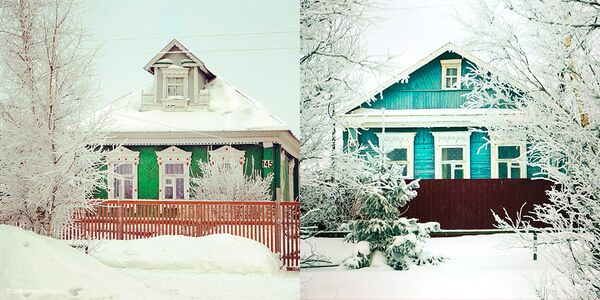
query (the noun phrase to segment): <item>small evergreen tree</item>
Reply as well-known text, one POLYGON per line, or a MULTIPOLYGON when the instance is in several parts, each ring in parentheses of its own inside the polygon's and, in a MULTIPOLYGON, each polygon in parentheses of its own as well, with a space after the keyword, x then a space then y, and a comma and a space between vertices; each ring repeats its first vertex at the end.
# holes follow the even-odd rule
POLYGON ((360 212, 362 219, 351 221, 347 225, 350 232, 346 238, 346 241, 357 243, 353 256, 343 263, 347 267, 356 269, 370 266, 375 255, 379 252, 383 254, 388 265, 397 270, 406 270, 412 265, 421 265, 427 263, 437 263, 441 261, 441 257, 433 256, 423 251, 424 244, 430 233, 439 230, 440 226, 438 222, 418 223, 418 219, 399 218, 400 214, 399 208, 405 205, 417 195, 415 189, 419 188, 418 179, 407 184, 404 180, 398 180, 403 169, 399 165, 387 162, 383 159, 371 159, 372 163, 376 164, 381 171, 374 179, 377 183, 365 191, 363 203, 360 212))

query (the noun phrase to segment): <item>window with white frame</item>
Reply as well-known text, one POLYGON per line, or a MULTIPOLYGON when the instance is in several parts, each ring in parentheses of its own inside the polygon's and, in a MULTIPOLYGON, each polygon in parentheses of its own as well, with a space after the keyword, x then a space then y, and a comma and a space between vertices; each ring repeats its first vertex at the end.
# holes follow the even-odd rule
POLYGON ((460 147, 445 147, 441 149, 442 151, 441 163, 442 169, 442 179, 464 179, 464 173, 465 157, 464 148, 460 147))
POLYGON ((189 199, 189 168, 191 160, 191 153, 182 150, 174 146, 170 147, 157 153, 157 157, 159 164, 159 195, 160 199, 189 199))
POLYGON ((167 77, 167 97, 179 97, 183 98, 184 96, 184 78, 182 77, 167 77))
POLYGON ((109 199, 137 199, 137 168, 139 156, 139 152, 133 151, 121 146, 120 146, 107 154, 107 162, 109 170, 108 181, 108 195, 109 199))
POLYGON ((460 89, 461 83, 461 59, 451 59, 449 60, 441 60, 442 72, 442 89, 460 89))
POLYGON ((377 134, 379 141, 379 147, 386 155, 390 161, 403 167, 403 176, 410 178, 414 178, 414 142, 416 134, 415 132, 385 132, 377 134))
POLYGON ((492 178, 527 178, 526 147, 526 143, 524 142, 525 138, 517 138, 513 137, 512 139, 500 138, 496 136, 492 136, 491 159, 491 172, 492 178))
POLYGON ((433 132, 434 139, 435 177, 437 179, 466 179, 470 178, 470 158, 469 154, 470 148, 470 132, 466 131, 461 131, 457 132, 433 132))

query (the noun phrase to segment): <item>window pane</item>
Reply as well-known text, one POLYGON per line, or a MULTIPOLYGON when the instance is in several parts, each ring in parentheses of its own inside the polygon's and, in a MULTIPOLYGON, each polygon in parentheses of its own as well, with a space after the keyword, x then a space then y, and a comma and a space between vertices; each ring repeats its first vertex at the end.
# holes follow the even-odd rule
POLYGON ((401 169, 402 167, 402 176, 407 176, 408 165, 404 163, 400 163, 402 164, 398 164, 401 169))
POLYGON ((519 164, 512 164, 511 167, 511 178, 520 178, 520 169, 519 164))
POLYGON ((173 199, 173 187, 171 186, 166 186, 165 189, 165 199, 173 199))
POLYGON ((120 199, 120 195, 121 181, 120 179, 114 179, 113 186, 113 191, 114 198, 119 199, 120 199))
POLYGON ((499 146, 498 149, 498 158, 501 159, 511 159, 518 158, 520 155, 520 146, 499 146))
POLYGON ((121 164, 115 166, 115 172, 116 174, 125 175, 131 175, 132 173, 132 164, 121 164))
POLYGON ((182 178, 177 178, 176 181, 176 199, 184 199, 184 179, 182 178))
POLYGON ((454 160, 463 160, 463 149, 461 148, 443 148, 442 151, 442 159, 443 161, 454 160))
POLYGON ((128 179, 124 181, 124 199, 133 199, 133 183, 131 179, 128 179))
POLYGON ((175 174, 182 175, 183 173, 183 164, 165 164, 165 174, 171 175, 175 174))
POLYGON ((499 178, 508 178, 508 164, 504 162, 500 162, 498 165, 498 170, 499 178))
POLYGON ((463 179, 464 177, 464 170, 462 169, 455 169, 454 172, 454 178, 457 179, 463 179))
POLYGON ((407 161, 407 149, 405 148, 398 148, 400 149, 395 149, 387 154, 388 158, 393 161, 407 161))
POLYGON ((446 75, 449 76, 457 76, 457 68, 446 68, 446 75))
POLYGON ((451 168, 450 164, 442 164, 442 179, 451 179, 451 168))

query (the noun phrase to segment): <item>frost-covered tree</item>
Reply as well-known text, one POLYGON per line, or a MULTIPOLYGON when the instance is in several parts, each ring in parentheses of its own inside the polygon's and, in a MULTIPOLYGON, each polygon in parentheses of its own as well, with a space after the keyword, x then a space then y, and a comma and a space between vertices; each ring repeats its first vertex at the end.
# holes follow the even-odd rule
POLYGON ((300 18, 301 28, 301 49, 302 53, 300 61, 301 77, 301 169, 301 200, 308 217, 303 217, 303 223, 308 224, 318 223, 330 228, 339 225, 339 219, 351 217, 356 210, 355 193, 361 189, 359 180, 364 164, 352 153, 345 153, 338 147, 340 134, 335 116, 338 110, 351 100, 359 97, 366 73, 379 73, 384 67, 384 61, 379 61, 367 55, 365 45, 361 39, 364 32, 373 19, 373 13, 379 6, 377 0, 301 0, 300 18))
POLYGON ((104 119, 94 115, 94 99, 91 78, 91 52, 81 48, 82 28, 76 12, 76 6, 73 1, 55 0, 6 0, 0 2, 0 72, 3 78, 0 84, 0 174, 0 223, 15 224, 42 234, 57 235, 66 225, 70 224, 74 211, 91 208, 92 203, 88 200, 102 184, 103 173, 98 170, 102 160, 101 148, 104 135, 104 119))
POLYGON ((203 200, 238 201, 269 201, 273 199, 270 191, 270 187, 273 177, 273 173, 263 178, 259 171, 255 171, 250 175, 246 175, 244 171, 244 164, 231 164, 217 163, 213 161, 209 162, 198 161, 201 175, 192 179, 193 189, 195 198, 203 200))
POLYGON ((381 156, 369 160, 379 171, 373 180, 374 184, 365 191, 362 206, 359 211, 361 218, 350 222, 346 225, 350 231, 345 241, 356 243, 354 256, 344 261, 344 265, 350 268, 361 268, 370 266, 377 256, 383 256, 387 265, 397 270, 405 270, 414 265, 421 265, 427 263, 438 263, 443 259, 423 251, 425 240, 429 238, 429 234, 440 229, 439 222, 418 223, 418 219, 400 217, 400 208, 416 197, 417 193, 415 189, 419 187, 417 179, 407 184, 404 180, 400 180, 403 168, 386 160, 381 156))
MULTIPOLYGON (((493 64, 520 83, 518 96, 513 95, 513 81, 500 73, 478 68, 469 80, 474 89, 470 96, 470 107, 497 107, 510 105, 520 112, 511 118, 500 117, 492 118, 486 124, 495 135, 527 135, 529 145, 528 154, 531 165, 540 169, 539 175, 557 184, 548 194, 549 203, 534 206, 532 219, 549 227, 553 233, 544 237, 551 246, 552 261, 564 278, 554 278, 565 285, 546 285, 553 297, 575 299, 600 299, 600 2, 593 0, 547 0, 541 1, 507 0, 503 1, 482 1, 475 7, 476 19, 469 22, 473 36, 471 46, 475 50, 487 53, 493 64)), ((516 229, 522 227, 534 229, 529 220, 508 220, 497 217, 500 227, 516 229)), ((523 239, 531 239, 531 234, 524 234, 523 239)))

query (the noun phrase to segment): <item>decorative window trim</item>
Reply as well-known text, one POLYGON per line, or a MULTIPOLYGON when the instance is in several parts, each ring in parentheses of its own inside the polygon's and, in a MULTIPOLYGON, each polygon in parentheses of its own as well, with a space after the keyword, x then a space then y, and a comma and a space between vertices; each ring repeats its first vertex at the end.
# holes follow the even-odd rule
POLYGON ((471 132, 467 131, 458 131, 456 132, 432 132, 434 139, 434 167, 435 179, 442 179, 442 148, 463 148, 463 179, 470 179, 470 140, 471 132))
MULTIPOLYGON (((499 159, 498 157, 499 153, 498 148, 501 146, 520 146, 519 156, 517 159, 513 159, 520 163, 520 178, 527 178, 527 173, 526 138, 523 136, 519 136, 510 138, 505 136, 499 136, 494 134, 490 135, 491 139, 491 178, 495 179, 499 179, 499 172, 498 167, 499 159)), ((510 177, 510 171, 509 173, 509 179, 510 177)))
POLYGON ((416 132, 383 132, 381 133, 376 133, 379 141, 379 145, 382 151, 386 154, 394 149, 407 148, 407 163, 406 178, 410 179, 414 178, 414 143, 416 135, 416 132))
POLYGON ((168 83, 168 78, 183 78, 183 100, 189 100, 188 89, 188 83, 189 69, 174 65, 170 66, 162 69, 162 79, 163 93, 162 97, 163 101, 172 98, 177 99, 177 97, 169 97, 167 87, 168 89, 167 81, 168 83))
POLYGON ((441 71, 442 78, 441 80, 442 84, 441 86, 442 90, 456 90, 461 88, 461 67, 462 59, 449 59, 447 60, 440 60, 442 72, 441 71), (449 68, 457 68, 457 83, 455 87, 446 87, 446 70, 449 68))
MULTIPOLYGON (((113 182, 115 178, 114 169, 116 165, 132 163, 132 176, 133 186, 132 199, 138 199, 138 179, 137 168, 139 160, 139 152, 131 150, 122 146, 118 146, 113 150, 107 153, 106 158, 107 166, 109 171, 108 172, 107 181, 108 185, 107 190, 109 199, 115 199, 113 187, 113 182)), ((123 199, 124 194, 118 199, 123 199)))
POLYGON ((245 164, 245 151, 234 148, 228 145, 226 145, 213 150, 209 150, 209 159, 211 163, 223 163, 221 162, 245 164))
POLYGON ((175 146, 172 146, 157 153, 157 158, 159 166, 159 199, 165 199, 165 182, 166 176, 165 163, 175 163, 179 162, 183 163, 184 187, 184 199, 187 200, 189 199, 190 189, 190 174, 191 152, 187 152, 175 146))

